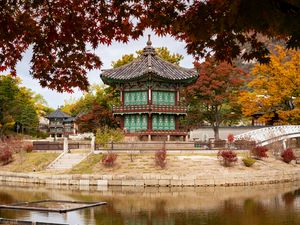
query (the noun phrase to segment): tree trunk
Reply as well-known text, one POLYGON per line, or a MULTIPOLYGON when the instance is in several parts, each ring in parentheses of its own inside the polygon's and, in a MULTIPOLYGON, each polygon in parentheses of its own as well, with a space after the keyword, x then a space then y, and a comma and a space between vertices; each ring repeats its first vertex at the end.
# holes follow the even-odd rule
POLYGON ((219 126, 213 126, 214 134, 214 136, 215 140, 219 140, 220 139, 219 134, 219 126))
POLYGON ((214 115, 215 113, 214 118, 215 120, 213 124, 214 136, 215 140, 219 140, 220 139, 219 134, 220 117, 219 111, 220 113, 220 108, 217 106, 215 106, 214 109, 214 115))

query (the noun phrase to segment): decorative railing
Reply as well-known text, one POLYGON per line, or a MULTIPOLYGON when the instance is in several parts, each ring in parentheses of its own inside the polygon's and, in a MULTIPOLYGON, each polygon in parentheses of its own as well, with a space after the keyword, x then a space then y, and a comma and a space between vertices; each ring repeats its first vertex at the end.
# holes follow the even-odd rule
POLYGON ((167 112, 169 113, 186 114, 187 110, 187 108, 186 106, 174 105, 123 105, 121 106, 113 106, 113 113, 116 114, 130 113, 137 112, 156 113, 163 113, 167 112))
POLYGON ((282 140, 294 137, 300 137, 300 125, 286 125, 282 126, 275 126, 254 130, 238 135, 235 136, 235 140, 245 140, 254 141, 259 144, 263 145, 282 140))
POLYGON ((56 128, 60 127, 64 127, 65 126, 61 123, 51 123, 50 122, 49 127, 58 127, 56 128))
POLYGON ((132 130, 130 131, 126 131, 126 134, 143 135, 185 135, 189 132, 182 130, 132 130))

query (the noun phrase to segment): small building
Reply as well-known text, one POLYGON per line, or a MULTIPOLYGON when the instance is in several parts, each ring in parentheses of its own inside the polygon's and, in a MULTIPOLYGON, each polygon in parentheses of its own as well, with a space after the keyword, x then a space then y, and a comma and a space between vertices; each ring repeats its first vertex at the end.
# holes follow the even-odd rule
POLYGON ((179 120, 187 114, 187 107, 180 102, 180 89, 196 81, 198 75, 195 70, 183 68, 166 61, 158 56, 152 46, 149 35, 147 45, 143 50, 143 54, 138 58, 127 64, 117 68, 104 70, 100 77, 104 83, 120 89, 121 105, 113 107, 113 115, 120 118, 120 126, 125 132, 127 136, 138 136, 143 140, 182 140, 186 139, 188 133, 180 128, 179 120))
POLYGON ((59 109, 56 110, 45 117, 49 120, 49 125, 48 130, 50 134, 51 137, 60 137, 67 136, 71 134, 76 134, 77 132, 77 130, 75 122, 75 117, 71 117, 71 116, 63 112, 59 109))

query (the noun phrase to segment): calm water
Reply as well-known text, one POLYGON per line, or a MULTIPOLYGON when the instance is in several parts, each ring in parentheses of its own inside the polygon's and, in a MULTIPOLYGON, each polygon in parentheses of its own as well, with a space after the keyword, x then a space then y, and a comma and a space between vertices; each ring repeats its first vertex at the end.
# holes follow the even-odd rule
POLYGON ((300 225, 300 184, 295 184, 274 185, 247 187, 207 188, 117 188, 102 190, 60 190, 56 188, 47 188, 39 186, 32 187, 13 187, 6 184, 1 184, 0 189, 0 204, 6 204, 21 201, 30 201, 46 199, 71 200, 82 201, 107 201, 109 205, 62 214, 54 213, 4 210, 0 210, 0 217, 28 220, 43 222, 50 222, 74 224, 121 225, 199 225, 271 225, 300 225))

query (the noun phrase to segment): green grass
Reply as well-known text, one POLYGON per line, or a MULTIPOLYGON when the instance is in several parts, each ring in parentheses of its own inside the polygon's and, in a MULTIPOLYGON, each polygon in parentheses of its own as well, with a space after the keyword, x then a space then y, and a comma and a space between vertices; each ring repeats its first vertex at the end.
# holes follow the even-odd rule
POLYGON ((14 172, 26 172, 41 171, 45 169, 56 157, 58 157, 59 153, 39 152, 34 152, 28 153, 24 152, 20 152, 20 153, 14 155, 14 161, 7 165, 0 167, 0 170, 2 170, 14 172))
POLYGON ((67 171, 68 174, 90 174, 94 172, 94 169, 95 165, 102 161, 102 154, 93 154, 89 156, 84 160, 78 164, 73 167, 72 169, 67 171))

